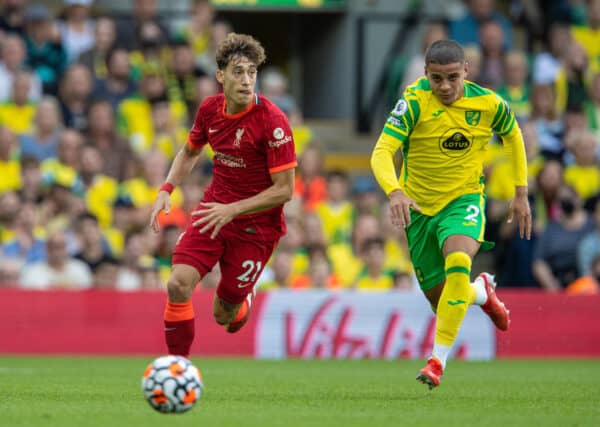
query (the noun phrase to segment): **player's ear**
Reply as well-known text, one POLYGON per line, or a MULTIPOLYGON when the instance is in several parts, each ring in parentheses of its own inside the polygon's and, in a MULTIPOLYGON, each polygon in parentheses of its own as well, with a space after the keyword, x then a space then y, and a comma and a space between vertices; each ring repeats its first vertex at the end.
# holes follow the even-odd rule
POLYGON ((220 82, 221 86, 223 84, 224 76, 224 72, 220 69, 219 68, 216 72, 216 78, 219 84, 220 82))
POLYGON ((470 67, 468 62, 466 61, 465 60, 464 65, 465 78, 467 78, 469 74, 469 71, 470 67))

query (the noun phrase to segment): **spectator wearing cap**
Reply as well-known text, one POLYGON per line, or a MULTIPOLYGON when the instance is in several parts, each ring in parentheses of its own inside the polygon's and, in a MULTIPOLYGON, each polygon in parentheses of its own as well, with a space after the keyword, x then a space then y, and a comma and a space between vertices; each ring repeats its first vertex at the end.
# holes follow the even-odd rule
POLYGON ((64 0, 64 4, 65 8, 63 13, 64 19, 59 22, 58 27, 61 36, 62 44, 66 52, 68 62, 71 63, 75 62, 81 53, 91 48, 95 44, 94 24, 90 17, 90 10, 93 0, 64 0))
POLYGON ((67 59, 65 51, 60 40, 60 36, 54 27, 49 9, 44 4, 32 4, 26 10, 25 14, 26 30, 25 41, 27 49, 27 55, 26 64, 32 69, 42 82, 44 93, 55 95, 58 93, 58 84, 67 64, 67 59))
MULTIPOLYGON (((3 40, 1 45, 0 70, 0 102, 8 100, 12 94, 14 76, 20 71, 25 70, 26 49, 22 38, 15 35, 8 35, 3 40)), ((28 94, 28 99, 35 102, 41 98, 42 88, 41 82, 37 75, 33 75, 30 90, 28 94)))
POLYGON ((366 176, 356 177, 353 183, 352 191, 354 196, 354 205, 358 215, 365 214, 379 216, 381 205, 379 195, 379 190, 373 178, 366 176))

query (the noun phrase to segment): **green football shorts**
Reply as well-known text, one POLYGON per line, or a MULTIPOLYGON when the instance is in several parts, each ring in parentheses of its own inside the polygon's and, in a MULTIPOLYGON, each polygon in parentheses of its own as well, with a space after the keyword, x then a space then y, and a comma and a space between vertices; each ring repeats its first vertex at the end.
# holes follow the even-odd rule
POLYGON ((406 229, 409 249, 416 275, 422 290, 426 291, 445 281, 445 265, 442 250, 445 240, 452 235, 466 235, 481 242, 481 250, 488 250, 494 247, 494 243, 484 241, 485 221, 485 196, 478 194, 468 194, 459 197, 451 202, 434 216, 428 216, 411 210, 411 223, 406 229))

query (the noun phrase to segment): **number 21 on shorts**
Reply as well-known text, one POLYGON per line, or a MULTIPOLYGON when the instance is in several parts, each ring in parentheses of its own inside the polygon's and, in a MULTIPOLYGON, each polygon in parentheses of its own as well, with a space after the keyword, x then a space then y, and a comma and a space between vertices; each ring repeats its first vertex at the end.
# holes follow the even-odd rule
POLYGON ((261 261, 246 260, 242 262, 242 267, 245 271, 240 275, 236 277, 240 283, 238 283, 238 287, 241 288, 252 285, 257 279, 261 271, 263 266, 261 261))

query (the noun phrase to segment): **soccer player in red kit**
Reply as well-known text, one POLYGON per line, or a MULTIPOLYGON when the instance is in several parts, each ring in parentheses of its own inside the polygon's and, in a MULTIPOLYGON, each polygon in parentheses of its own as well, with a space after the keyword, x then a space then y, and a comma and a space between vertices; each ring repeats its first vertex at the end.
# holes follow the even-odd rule
POLYGON ((169 211, 171 192, 193 168, 205 144, 209 144, 214 152, 213 179, 200 202, 191 214, 191 219, 175 247, 172 259, 172 271, 167 285, 168 299, 164 313, 165 337, 170 354, 188 356, 194 336, 194 313, 191 296, 196 284, 218 261, 223 276, 217 288, 213 303, 213 314, 216 322, 230 332, 237 332, 245 323, 249 314, 254 285, 285 229, 282 205, 292 197, 294 185, 294 169, 297 164, 292 134, 286 116, 270 101, 254 92, 258 68, 265 60, 264 48, 252 36, 230 33, 217 49, 216 60, 218 67, 216 77, 223 87, 223 93, 207 98, 199 108, 185 146, 176 155, 165 182, 158 194, 151 216, 151 227, 156 231, 160 230, 156 215, 162 210, 169 211))

